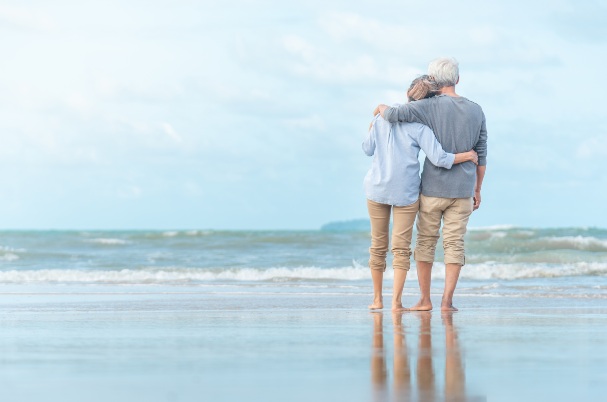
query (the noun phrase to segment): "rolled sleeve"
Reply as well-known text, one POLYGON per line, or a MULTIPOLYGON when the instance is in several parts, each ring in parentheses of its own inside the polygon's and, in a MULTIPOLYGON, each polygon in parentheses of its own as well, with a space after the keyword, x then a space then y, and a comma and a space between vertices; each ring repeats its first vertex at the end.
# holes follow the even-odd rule
POLYGON ((367 138, 363 141, 362 146, 363 152, 368 156, 372 156, 374 155, 375 147, 375 142, 374 133, 373 129, 369 131, 367 138))
POLYGON ((438 167, 449 169, 452 167, 455 159, 455 154, 446 152, 436 138, 432 130, 425 126, 420 126, 421 128, 418 133, 418 137, 416 140, 418 144, 432 164, 438 167))
POLYGON ((372 122, 372 126, 369 130, 365 139, 362 144, 362 148, 364 153, 368 156, 373 156, 375 151, 376 146, 377 126, 382 123, 377 121, 380 121, 380 116, 376 116, 372 122))
POLYGON ((478 155, 478 166, 486 166, 487 162, 487 132, 485 116, 483 114, 483 117, 480 132, 479 139, 477 143, 474 148, 478 155))
POLYGON ((446 153, 446 154, 443 158, 443 165, 440 167, 443 167, 447 169, 451 169, 454 163, 455 159, 455 154, 450 153, 446 153))

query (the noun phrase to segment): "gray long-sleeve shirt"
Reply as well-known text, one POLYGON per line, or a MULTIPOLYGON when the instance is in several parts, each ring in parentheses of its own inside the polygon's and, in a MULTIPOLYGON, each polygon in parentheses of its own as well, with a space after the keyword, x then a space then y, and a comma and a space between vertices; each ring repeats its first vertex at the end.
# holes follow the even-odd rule
MULTIPOLYGON (((430 126, 445 152, 454 153, 466 152, 473 149, 478 153, 479 165, 486 166, 487 146, 487 133, 484 113, 479 105, 463 97, 453 97, 446 95, 438 96, 388 108, 384 112, 384 119, 392 123, 399 121, 408 122, 416 122, 430 126)), ((421 178, 422 182, 422 195, 443 198, 467 198, 473 196, 476 179, 476 165, 472 162, 466 162, 453 166, 450 170, 434 166, 426 157, 421 178)))

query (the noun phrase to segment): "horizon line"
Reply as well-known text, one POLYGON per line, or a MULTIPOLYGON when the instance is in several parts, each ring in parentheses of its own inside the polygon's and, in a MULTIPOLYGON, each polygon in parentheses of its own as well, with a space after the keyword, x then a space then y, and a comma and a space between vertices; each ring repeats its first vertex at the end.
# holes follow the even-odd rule
MULTIPOLYGON (((323 227, 330 224, 351 222, 356 220, 348 221, 336 221, 323 224, 319 227, 315 228, 191 228, 144 228, 48 228, 0 228, 0 233, 5 232, 41 232, 45 231, 50 232, 85 232, 89 231, 94 232, 110 231, 119 232, 151 231, 158 232, 182 232, 205 231, 223 232, 262 231, 323 231, 327 232, 334 231, 353 231, 346 229, 323 229, 323 227)), ((495 224, 497 225, 477 226, 468 227, 467 231, 484 230, 501 230, 524 229, 539 229, 543 230, 554 229, 580 229, 584 230, 597 229, 607 230, 607 227, 581 225, 583 226, 528 226, 505 224, 495 224)))

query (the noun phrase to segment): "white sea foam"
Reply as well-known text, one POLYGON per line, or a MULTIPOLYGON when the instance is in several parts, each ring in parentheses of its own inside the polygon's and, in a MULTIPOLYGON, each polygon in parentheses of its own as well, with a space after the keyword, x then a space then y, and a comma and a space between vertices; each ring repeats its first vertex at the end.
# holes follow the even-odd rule
MULTIPOLYGON (((248 282, 269 281, 275 282, 296 281, 353 281, 370 279, 369 269, 356 263, 354 266, 337 268, 304 267, 292 268, 281 267, 269 268, 243 268, 221 269, 186 268, 170 267, 115 270, 80 270, 58 269, 0 271, 0 283, 102 283, 125 284, 153 284, 226 281, 248 282)), ((461 278, 473 280, 510 280, 536 278, 551 278, 571 276, 607 276, 607 263, 579 263, 563 265, 531 264, 510 264, 486 263, 484 264, 468 264, 462 269, 461 278)), ((436 263, 431 276, 436 279, 444 279, 444 264, 436 263)), ((389 268, 384 276, 388 279, 394 274, 389 268)), ((409 275, 409 280, 417 278, 413 269, 409 275)))
POLYGON ((541 239, 556 247, 581 250, 598 251, 607 251, 607 239, 600 239, 589 236, 565 236, 561 237, 549 237, 541 239))
POLYGON ((129 242, 123 239, 113 238, 95 238, 93 239, 87 240, 88 242, 105 245, 124 245, 129 243, 129 242))
POLYGON ((505 224, 503 225, 496 225, 481 227, 470 227, 466 230, 471 231, 499 231, 515 229, 516 227, 515 225, 511 225, 505 224))
POLYGON ((160 234, 162 235, 160 236, 169 238, 182 236, 195 237, 207 236, 213 234, 213 232, 209 230, 187 230, 185 231, 165 231, 160 234))
POLYGON ((211 230, 190 230, 185 232, 185 235, 190 236, 208 236, 213 234, 214 232, 211 230))
POLYGON ((507 233, 503 231, 496 231, 491 233, 491 238, 496 239, 505 238, 507 235, 507 233))
MULTIPOLYGON (((607 276, 607 263, 592 263, 580 262, 582 263, 562 264, 558 265, 544 264, 502 264, 498 263, 470 264, 463 267, 460 275, 462 278, 478 280, 500 279, 507 280, 541 278, 552 278, 574 276, 607 276)), ((444 270, 440 270, 433 269, 433 274, 437 271, 442 272, 444 278, 444 270)))
POLYGON ((228 280, 233 281, 276 281, 292 279, 323 280, 356 280, 368 278, 368 269, 364 269, 352 267, 326 269, 314 267, 288 268, 275 268, 261 269, 247 268, 216 270, 189 268, 168 268, 162 269, 144 269, 134 270, 128 269, 112 271, 100 270, 74 270, 56 269, 34 270, 15 270, 0 272, 0 283, 57 282, 102 283, 125 283, 129 284, 152 283, 161 283, 228 280))
POLYGON ((3 261, 14 261, 19 259, 20 257, 17 255, 13 253, 5 253, 4 255, 0 255, 0 260, 3 261))
POLYGON ((17 254, 20 253, 25 253, 26 251, 25 249, 21 248, 15 248, 7 246, 0 246, 0 252, 4 252, 3 253, 0 257, 0 261, 5 261, 9 262, 19 260, 20 258, 21 257, 17 254))
POLYGON ((22 253, 26 252, 26 249, 20 248, 15 248, 7 246, 0 246, 0 250, 1 252, 16 253, 22 253))

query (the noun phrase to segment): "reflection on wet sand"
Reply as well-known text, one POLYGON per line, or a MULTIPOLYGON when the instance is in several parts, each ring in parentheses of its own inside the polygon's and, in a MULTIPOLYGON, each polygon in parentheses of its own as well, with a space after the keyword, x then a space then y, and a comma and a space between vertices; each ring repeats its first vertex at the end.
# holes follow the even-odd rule
POLYGON ((387 388, 386 384, 387 378, 387 371, 385 358, 383 328, 383 313, 377 313, 373 315, 374 324, 373 327, 373 338, 371 361, 371 377, 374 400, 377 401, 382 401, 386 399, 387 395, 387 388))
MULTIPOLYGON (((441 318, 444 329, 445 345, 444 360, 445 374, 442 392, 435 376, 435 366, 441 363, 433 353, 432 340, 432 312, 404 313, 409 317, 416 317, 419 324, 418 331, 417 350, 412 354, 416 356, 415 374, 411 372, 410 357, 410 351, 407 346, 406 329, 403 324, 403 312, 392 313, 394 336, 393 377, 393 401, 446 401, 450 402, 469 401, 465 393, 465 375, 456 327, 453 322, 453 312, 442 313, 441 318)), ((384 348, 383 313, 373 313, 373 351, 371 361, 371 372, 374 400, 386 400, 388 393, 387 380, 386 353, 384 348)))
POLYGON ((409 358, 405 332, 402 325, 402 313, 393 313, 394 337, 394 363, 393 367, 394 375, 394 381, 393 385, 394 399, 400 401, 406 401, 411 400, 412 393, 411 386, 411 370, 409 364, 409 358))
POLYGON ((416 314, 420 320, 416 371, 418 400, 431 401, 435 400, 435 378, 433 364, 432 347, 431 316, 431 312, 422 312, 416 314))
POLYGON ((464 401, 468 400, 465 394, 465 372, 462 359, 461 350, 459 346, 456 329, 453 323, 453 313, 443 313, 442 320, 445 330, 446 353, 445 364, 445 396, 447 401, 464 401))

